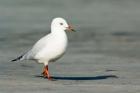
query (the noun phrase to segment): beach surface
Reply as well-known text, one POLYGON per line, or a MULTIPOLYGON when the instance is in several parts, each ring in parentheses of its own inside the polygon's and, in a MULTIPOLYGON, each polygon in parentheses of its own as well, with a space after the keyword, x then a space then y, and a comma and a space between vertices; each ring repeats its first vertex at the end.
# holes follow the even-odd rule
POLYGON ((47 93, 45 92, 54 93, 140 93, 140 25, 140 18, 139 20, 140 14, 139 7, 140 2, 137 0, 124 0, 120 1, 112 0, 86 0, 87 2, 80 0, 61 0, 58 2, 54 0, 50 1, 40 0, 1 0, 0 3, 0 69, 0 93, 47 93), (74 27, 77 32, 71 33, 67 32, 69 39, 69 45, 66 54, 60 59, 56 62, 52 63, 49 63, 49 69, 51 74, 54 79, 50 81, 42 77, 41 73, 43 69, 43 64, 39 64, 33 61, 11 62, 10 61, 19 55, 29 50, 36 41, 45 35, 50 32, 50 26, 52 18, 59 16, 66 18, 74 27))

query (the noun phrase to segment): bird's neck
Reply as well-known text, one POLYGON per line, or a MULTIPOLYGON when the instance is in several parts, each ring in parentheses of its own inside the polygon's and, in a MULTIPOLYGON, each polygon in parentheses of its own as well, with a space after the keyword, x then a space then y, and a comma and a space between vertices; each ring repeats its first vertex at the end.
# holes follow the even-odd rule
POLYGON ((56 42, 60 42, 65 44, 66 45, 67 45, 68 39, 68 38, 65 31, 59 29, 55 29, 51 31, 52 36, 59 41, 56 42))
POLYGON ((51 31, 52 34, 57 35, 66 35, 66 32, 64 30, 57 28, 52 28, 51 31))
POLYGON ((59 41, 56 41, 65 45, 65 48, 67 46, 68 38, 65 31, 61 29, 51 29, 51 35, 57 40, 59 41))

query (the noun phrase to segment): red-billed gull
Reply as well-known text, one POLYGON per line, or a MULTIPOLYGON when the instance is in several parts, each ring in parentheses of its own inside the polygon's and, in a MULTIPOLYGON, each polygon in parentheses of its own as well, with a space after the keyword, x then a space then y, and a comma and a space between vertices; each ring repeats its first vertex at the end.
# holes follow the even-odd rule
POLYGON ((35 43, 35 44, 32 48, 31 50, 30 50, 26 53, 20 56, 15 59, 11 60, 13 61, 24 60, 33 60, 38 62, 39 63, 43 63, 44 65, 43 76, 48 78, 49 80, 51 79, 48 69, 48 63, 51 62, 55 61, 61 57, 64 53, 66 49, 68 42, 67 36, 65 31, 67 30, 68 31, 74 31, 72 27, 69 25, 68 24, 65 19, 61 18, 55 18, 52 20, 51 27, 51 33, 50 33, 47 35, 43 37, 35 43))

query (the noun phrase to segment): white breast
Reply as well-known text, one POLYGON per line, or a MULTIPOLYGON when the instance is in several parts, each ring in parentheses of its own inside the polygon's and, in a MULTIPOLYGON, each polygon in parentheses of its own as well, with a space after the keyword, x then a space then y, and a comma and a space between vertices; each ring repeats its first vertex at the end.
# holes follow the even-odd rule
POLYGON ((45 45, 44 43, 42 49, 40 49, 40 52, 39 50, 37 54, 36 52, 35 59, 45 62, 43 61, 51 61, 57 59, 63 54, 64 54, 65 51, 67 46, 67 37, 65 33, 64 31, 63 33, 55 34, 50 34, 50 36, 45 38, 44 41, 45 45))

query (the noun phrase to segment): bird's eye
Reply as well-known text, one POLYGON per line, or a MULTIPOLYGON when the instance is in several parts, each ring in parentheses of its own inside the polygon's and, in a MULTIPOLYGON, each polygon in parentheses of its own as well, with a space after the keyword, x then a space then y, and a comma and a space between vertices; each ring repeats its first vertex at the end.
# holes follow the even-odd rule
POLYGON ((63 23, 60 23, 60 25, 63 25, 63 23))

